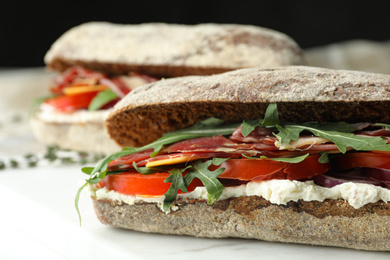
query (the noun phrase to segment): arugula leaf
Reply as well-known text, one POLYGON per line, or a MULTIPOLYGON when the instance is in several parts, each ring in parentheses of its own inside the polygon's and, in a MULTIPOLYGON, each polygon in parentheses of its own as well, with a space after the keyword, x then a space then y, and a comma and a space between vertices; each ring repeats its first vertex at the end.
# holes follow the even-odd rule
POLYGON ((244 120, 242 124, 241 125, 241 132, 244 137, 248 136, 254 129, 255 131, 255 127, 260 127, 262 124, 263 119, 258 119, 256 120, 244 120))
MULTIPOLYGON (((220 165, 230 158, 214 158, 204 165, 201 162, 196 164, 199 167, 192 172, 187 173, 186 177, 183 177, 183 173, 188 169, 191 169, 197 166, 190 165, 183 169, 176 168, 170 171, 169 170, 170 176, 163 182, 170 182, 171 185, 168 191, 164 194, 165 198, 163 204, 163 209, 165 212, 169 210, 170 207, 175 200, 179 189, 184 192, 188 192, 187 189, 188 185, 193 181, 193 179, 198 177, 203 183, 208 183, 212 191, 210 196, 209 192, 209 199, 210 205, 217 200, 221 193, 224 188, 221 188, 222 183, 221 185, 216 178, 222 173, 224 169, 220 172, 210 172, 208 169, 212 162, 215 165, 220 165), (218 190, 215 192, 213 191, 218 190)), ((167 170, 160 167, 147 168, 149 167, 137 167, 134 162, 133 164, 137 171, 143 174, 150 174, 156 172, 160 172, 163 170, 167 170)), ((207 190, 210 191, 205 184, 207 190)))
POLYGON ((107 171, 108 163, 116 159, 124 156, 130 154, 134 153, 139 150, 138 148, 134 148, 132 149, 124 149, 120 151, 105 157, 105 158, 98 163, 93 170, 89 172, 89 167, 86 167, 82 168, 83 173, 84 172, 88 172, 91 177, 90 178, 87 182, 92 183, 91 181, 95 180, 98 182, 103 179, 104 179, 105 176, 107 171))
POLYGON ((132 165, 137 172, 143 174, 143 175, 147 175, 155 173, 167 171, 168 169, 173 168, 169 165, 165 166, 153 167, 138 167, 134 161, 132 165))
POLYGON ((217 178, 225 169, 224 168, 220 168, 214 171, 211 171, 207 168, 213 163, 212 159, 204 162, 200 161, 193 163, 189 171, 184 178, 184 180, 187 186, 191 183, 194 178, 199 178, 205 187, 208 193, 208 198, 207 203, 210 205, 214 203, 220 196, 225 188, 220 182, 217 178))
POLYGON ((390 130, 390 125, 382 123, 377 123, 373 125, 378 126, 380 126, 386 129, 386 130, 390 130))
POLYGON ((299 163, 306 159, 309 155, 309 153, 306 154, 301 156, 286 158, 282 157, 278 158, 270 158, 265 156, 255 157, 250 157, 243 154, 243 156, 249 159, 270 159, 275 161, 291 163, 299 163))
POLYGON ((278 135, 274 133, 280 143, 290 143, 290 141, 297 141, 299 138, 300 134, 303 130, 304 129, 291 128, 287 127, 283 127, 280 125, 276 125, 276 126, 279 131, 278 135))
POLYGON ((104 106, 106 104, 118 98, 118 95, 110 89, 107 90, 103 91, 102 91, 97 94, 92 100, 88 107, 88 110, 91 111, 97 110, 104 106))
POLYGON ((212 163, 216 166, 219 166, 220 165, 224 162, 230 159, 231 158, 221 158, 215 157, 212 159, 212 163))
POLYGON ((262 124, 263 127, 272 126, 273 126, 280 123, 278 110, 277 109, 277 105, 276 103, 272 103, 270 104, 269 104, 266 110, 264 118, 262 124))
POLYGON ((76 194, 75 200, 74 202, 76 210, 78 214, 80 226, 81 226, 81 216, 78 204, 79 202, 79 200, 82 190, 87 186, 88 182, 85 182, 85 184, 79 188, 76 194))
POLYGON ((241 125, 241 131, 244 137, 248 136, 255 128, 256 127, 267 127, 274 126, 280 123, 278 110, 277 109, 277 104, 273 103, 271 103, 267 108, 264 117, 264 119, 248 120, 244 121, 241 125))
MULTIPOLYGON (((304 161, 309 155, 309 153, 306 154, 301 156, 286 158, 269 158, 275 161, 291 163, 298 163, 304 161)), ((262 156, 261 158, 265 157, 266 158, 268 157, 262 156)))
POLYGON ((167 212, 172 204, 175 200, 179 189, 183 192, 188 192, 186 183, 185 182, 183 176, 183 172, 192 166, 189 166, 183 169, 178 169, 176 168, 170 171, 169 170, 170 176, 163 181, 165 182, 169 182, 171 183, 170 187, 166 193, 165 194, 164 193, 165 197, 163 204, 163 208, 164 212, 167 212))
POLYGON ((321 155, 319 159, 318 158, 318 162, 323 163, 327 163, 331 160, 329 160, 329 156, 327 152, 320 152, 320 156, 321 155))
POLYGON ((350 133, 354 132, 355 128, 351 125, 347 123, 343 122, 329 122, 325 123, 311 122, 307 122, 300 125, 296 124, 285 124, 284 126, 280 125, 276 125, 277 129, 279 130, 279 134, 274 134, 277 138, 279 142, 284 143, 290 143, 290 141, 297 141, 302 131, 307 130, 314 129, 326 131, 332 131, 350 133), (294 127, 289 126, 301 126, 300 128, 294 127))
POLYGON ((80 170, 82 170, 82 172, 88 175, 91 175, 92 171, 93 171, 94 167, 84 167, 80 170))
POLYGON ((356 136, 352 133, 348 133, 336 131, 331 131, 318 129, 311 127, 303 125, 287 125, 283 127, 279 125, 278 129, 281 131, 277 134, 275 134, 279 141, 284 142, 289 142, 289 140, 295 140, 290 137, 292 136, 296 136, 304 130, 309 131, 316 136, 321 137, 327 139, 336 144, 337 148, 344 154, 349 146, 357 150, 370 151, 374 150, 385 151, 390 151, 390 144, 386 144, 388 142, 380 137, 372 137, 356 136))

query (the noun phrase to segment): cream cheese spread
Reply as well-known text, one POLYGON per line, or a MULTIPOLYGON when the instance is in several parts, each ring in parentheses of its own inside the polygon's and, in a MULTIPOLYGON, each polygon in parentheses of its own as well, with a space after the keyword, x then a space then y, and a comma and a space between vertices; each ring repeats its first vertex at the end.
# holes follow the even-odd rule
POLYGON ((52 107, 47 105, 43 103, 40 107, 40 110, 36 113, 36 117, 42 120, 47 122, 64 123, 104 123, 106 118, 112 110, 112 109, 99 110, 93 111, 84 110, 80 110, 68 113, 64 113, 55 111, 52 107))
MULTIPOLYGON (((279 205, 284 205, 288 202, 301 200, 308 201, 323 201, 326 199, 342 199, 346 201, 352 206, 357 209, 369 203, 374 203, 378 201, 390 202, 390 190, 388 189, 368 184, 348 182, 329 188, 316 185, 313 181, 305 181, 307 182, 284 180, 270 180, 261 182, 251 182, 245 185, 234 187, 227 187, 218 200, 222 200, 234 197, 247 196, 260 196, 268 200, 272 203, 279 205)), ((114 191, 110 191, 105 188, 100 189, 93 185, 89 185, 89 190, 91 195, 98 200, 107 199, 126 204, 133 205, 140 202, 152 203, 156 203, 161 207, 165 196, 155 197, 145 197, 124 195, 114 191)), ((205 187, 197 187, 194 191, 183 194, 178 194, 178 199, 202 199, 207 200, 207 192, 205 187)))

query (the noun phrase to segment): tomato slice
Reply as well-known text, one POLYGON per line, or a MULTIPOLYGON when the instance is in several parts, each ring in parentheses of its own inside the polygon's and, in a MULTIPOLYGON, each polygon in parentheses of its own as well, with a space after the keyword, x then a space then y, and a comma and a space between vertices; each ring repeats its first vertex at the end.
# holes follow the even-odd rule
POLYGON ((390 169, 390 152, 358 152, 354 153, 350 153, 344 154, 332 159, 332 164, 335 169, 342 170, 358 167, 374 168, 381 169, 390 169))
POLYGON ((285 163, 281 162, 274 161, 269 159, 231 159, 226 161, 219 166, 215 167, 215 166, 209 167, 212 169, 225 168, 224 172, 218 178, 234 179, 243 180, 251 180, 259 176, 271 175, 277 173, 281 171, 285 168, 285 163))
POLYGON ((332 167, 330 163, 321 163, 318 161, 321 155, 317 154, 318 155, 313 155, 309 156, 303 161, 299 163, 292 163, 288 164, 284 171, 286 174, 286 178, 290 180, 296 180, 309 179, 315 176, 329 171, 332 167))
MULTIPOLYGON (((106 176, 99 184, 100 187, 106 187, 107 189, 116 191, 122 194, 130 195, 149 196, 161 196, 168 191, 171 184, 163 181, 170 176, 170 173, 166 172, 157 173, 146 175, 141 174, 136 172, 129 171, 124 173, 106 176)), ((191 183, 187 188, 188 191, 192 191, 198 186, 204 186, 199 179, 194 179, 191 183)), ((179 189, 178 193, 182 193, 179 189)))
POLYGON ((234 179, 250 181, 251 180, 259 181, 261 180, 280 179, 299 180, 312 178, 312 177, 328 171, 331 167, 329 163, 318 163, 319 155, 310 155, 303 161, 299 163, 293 163, 281 162, 266 158, 258 159, 231 159, 226 161, 219 166, 213 168, 225 168, 224 172, 218 177, 221 178, 234 179))
MULTIPOLYGON (((208 168, 212 171, 221 168, 226 168, 219 177, 223 183, 230 183, 225 180, 231 180, 230 186, 234 183, 239 184, 249 181, 257 181, 275 179, 283 179, 298 180, 310 178, 316 175, 326 172, 331 168, 329 163, 318 163, 319 155, 310 155, 303 161, 299 163, 291 163, 281 162, 269 159, 249 159, 245 158, 239 159, 230 159, 218 166, 213 165, 208 168)), ((120 193, 130 195, 153 196, 161 196, 169 189, 170 184, 163 181, 170 175, 168 172, 156 173, 148 175, 142 175, 133 169, 121 174, 107 176, 98 184, 102 187, 106 187, 110 190, 114 190, 120 193)), ((188 187, 188 191, 193 191, 197 186, 204 186, 199 179, 195 178, 188 187)), ((127 156, 121 161, 127 163, 136 159, 136 157, 127 156)), ((126 166, 126 164, 121 164, 117 162, 109 166, 116 167, 126 166)), ((149 151, 138 156, 147 156, 149 151)))
POLYGON ((63 112, 71 112, 80 109, 84 109, 88 108, 89 105, 92 100, 97 94, 100 91, 94 91, 92 92, 87 92, 78 94, 70 95, 64 95, 49 99, 45 101, 45 103, 53 107, 57 110, 63 112))

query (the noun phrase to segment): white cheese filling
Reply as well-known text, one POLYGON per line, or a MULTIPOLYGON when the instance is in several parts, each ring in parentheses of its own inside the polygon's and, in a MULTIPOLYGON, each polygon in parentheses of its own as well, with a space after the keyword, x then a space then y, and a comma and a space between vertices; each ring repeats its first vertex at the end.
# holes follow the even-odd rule
POLYGON ((296 141, 292 141, 288 144, 286 143, 282 143, 279 141, 275 141, 274 145, 280 149, 278 150, 285 150, 294 151, 298 149, 303 146, 309 145, 310 146, 316 144, 322 144, 327 142, 331 142, 329 140, 324 138, 313 136, 309 136, 307 137, 301 137, 296 141))
MULTIPOLYGON (((374 203, 378 201, 390 202, 390 190, 388 189, 368 184, 356 183, 348 182, 329 188, 316 185, 313 181, 299 182, 301 181, 279 180, 270 180, 261 182, 251 182, 245 185, 234 187, 227 187, 218 200, 223 200, 228 198, 244 196, 260 196, 268 200, 273 204, 284 205, 288 202, 301 200, 308 201, 323 201, 326 199, 342 199, 346 201, 352 206, 357 209, 369 203, 374 203)), ((161 207, 165 196, 155 197, 145 197, 125 195, 103 188, 99 189, 94 185, 89 185, 89 190, 91 195, 98 200, 107 199, 126 204, 133 205, 140 202, 156 203, 161 207)), ((183 194, 178 194, 178 199, 200 199, 207 200, 207 192, 205 187, 197 187, 194 191, 183 194)))
POLYGON ((69 113, 64 113, 56 111, 51 107, 43 103, 40 107, 40 109, 35 116, 46 122, 63 123, 104 123, 106 118, 113 109, 108 109, 92 111, 84 110, 79 110, 69 113))

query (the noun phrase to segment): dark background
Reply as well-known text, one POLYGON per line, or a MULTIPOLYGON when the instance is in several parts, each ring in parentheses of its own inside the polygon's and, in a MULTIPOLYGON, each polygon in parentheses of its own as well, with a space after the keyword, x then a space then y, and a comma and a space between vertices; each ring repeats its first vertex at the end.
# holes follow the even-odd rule
POLYGON ((220 23, 232 23, 251 24, 271 28, 285 33, 294 39, 303 48, 308 48, 354 39, 364 39, 378 41, 390 40, 390 12, 385 1, 217 1, 128 1, 110 1, 78 2, 53 1, 40 4, 34 1, 21 1, 13 0, 12 2, 2 3, 0 18, 0 67, 20 67, 43 66, 43 57, 50 46, 61 34, 70 28, 79 24, 90 21, 108 21, 116 23, 128 23, 159 22, 192 24, 209 22, 220 23))

